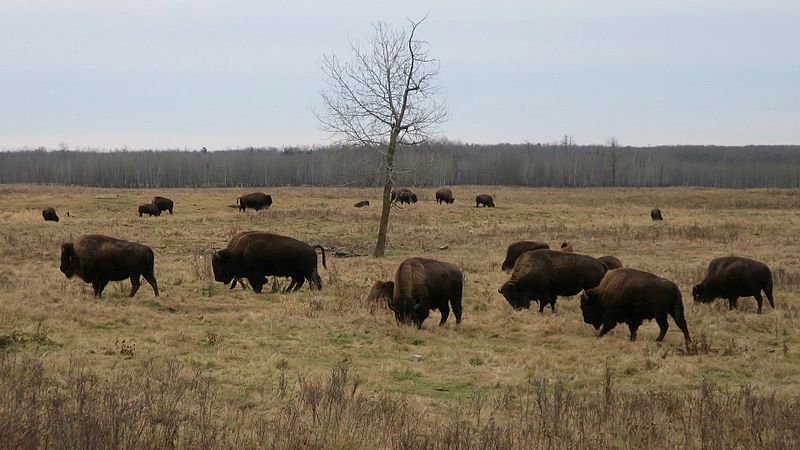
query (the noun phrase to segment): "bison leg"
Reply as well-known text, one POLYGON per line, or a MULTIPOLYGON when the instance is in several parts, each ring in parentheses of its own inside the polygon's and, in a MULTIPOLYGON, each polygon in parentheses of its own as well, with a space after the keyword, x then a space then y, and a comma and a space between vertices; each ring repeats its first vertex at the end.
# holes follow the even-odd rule
POLYGON ((757 313, 760 314, 762 313, 763 298, 760 292, 759 292, 754 295, 754 297, 756 300, 758 308, 757 313))
POLYGON ((445 302, 442 307, 439 308, 441 315, 440 324, 439 322, 439 327, 444 327, 445 324, 449 316, 450 310, 449 306, 445 302))
POLYGON ((661 316, 656 317, 656 321, 660 329, 660 333, 656 340, 658 342, 662 342, 668 330, 669 326, 666 314, 661 316))
POLYGON ((733 310, 737 308, 737 304, 738 298, 736 297, 730 297, 729 299, 728 297, 729 305, 729 310, 733 310))
POLYGON ((107 286, 108 282, 107 280, 101 280, 103 281, 98 281, 95 287, 95 294, 98 298, 102 298, 102 293, 105 287, 107 286))
POLYGON ((150 284, 154 291, 154 294, 157 298, 159 295, 159 291, 156 278, 155 277, 153 273, 151 272, 152 273, 143 274, 144 277, 146 281, 150 284))
POLYGON ((630 333, 629 337, 630 341, 636 341, 637 337, 637 331, 641 324, 641 322, 632 322, 628 324, 629 329, 630 333))
POLYGON ((132 286, 131 292, 130 292, 128 297, 132 297, 135 295, 139 288, 141 284, 139 275, 134 275, 130 277, 130 278, 132 286))
POLYGON ((304 284, 305 282, 305 278, 301 276, 302 277, 294 278, 293 279, 293 283, 295 283, 295 286, 293 290, 296 291, 300 289, 304 284))
POLYGON ((602 337, 610 331, 616 326, 616 322, 607 320, 603 322, 598 338, 602 337))
POLYGON ((96 281, 91 283, 93 288, 93 292, 95 297, 100 297, 100 282, 98 281, 96 281))
POLYGON ((252 288, 255 293, 261 293, 264 284, 267 278, 262 275, 251 275, 246 277, 248 280, 252 288))
POLYGON ((462 312, 461 297, 460 295, 451 302, 452 309, 456 319, 456 328, 459 330, 462 318, 462 312))

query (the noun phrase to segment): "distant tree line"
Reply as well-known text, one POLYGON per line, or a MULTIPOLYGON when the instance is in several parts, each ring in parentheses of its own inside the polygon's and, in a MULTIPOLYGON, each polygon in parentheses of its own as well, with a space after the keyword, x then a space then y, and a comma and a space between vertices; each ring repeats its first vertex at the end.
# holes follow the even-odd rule
MULTIPOLYGON (((430 186, 469 184, 544 187, 608 187, 703 186, 725 188, 800 188, 800 146, 752 146, 740 147, 688 146, 638 147, 518 144, 477 145, 444 141, 399 149, 395 185, 430 186)), ((80 151, 40 149, 0 152, 0 183, 29 183, 131 188, 150 187, 201 187, 316 186, 382 186, 381 154, 356 147, 327 147, 318 149, 292 148, 250 148, 242 150, 208 151, 80 151)))

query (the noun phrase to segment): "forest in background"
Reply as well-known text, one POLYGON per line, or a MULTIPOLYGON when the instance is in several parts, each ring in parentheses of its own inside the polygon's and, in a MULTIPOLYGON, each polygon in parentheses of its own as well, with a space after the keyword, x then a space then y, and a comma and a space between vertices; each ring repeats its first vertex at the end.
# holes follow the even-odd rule
MULTIPOLYGON (((400 171, 395 184, 408 186, 473 185, 497 185, 543 187, 632 187, 699 186, 723 188, 800 188, 800 146, 675 146, 639 147, 520 144, 479 145, 445 141, 400 149, 396 164, 400 171)), ((0 183, 54 184, 126 188, 192 187, 329 186, 382 186, 380 175, 381 159, 377 151, 367 148, 333 146, 322 148, 251 148, 219 151, 153 150, 78 151, 41 149, 0 152, 0 183)))

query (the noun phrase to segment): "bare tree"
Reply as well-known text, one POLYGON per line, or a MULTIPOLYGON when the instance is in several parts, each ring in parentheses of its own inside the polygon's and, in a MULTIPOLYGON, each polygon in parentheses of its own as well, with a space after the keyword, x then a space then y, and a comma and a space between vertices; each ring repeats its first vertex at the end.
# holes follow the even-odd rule
POLYGON ((446 118, 446 111, 443 103, 436 98, 440 88, 435 83, 439 70, 439 61, 430 56, 428 43, 416 38, 417 29, 425 19, 410 22, 409 29, 396 29, 381 23, 374 25, 374 36, 364 44, 352 42, 353 61, 342 61, 334 55, 324 55, 323 66, 329 88, 321 93, 325 111, 317 115, 323 126, 339 140, 377 151, 382 155, 381 172, 384 176, 384 184, 382 210, 374 256, 379 257, 384 255, 391 202, 390 196, 396 172, 395 155, 399 148, 424 143, 438 132, 438 127, 446 118))

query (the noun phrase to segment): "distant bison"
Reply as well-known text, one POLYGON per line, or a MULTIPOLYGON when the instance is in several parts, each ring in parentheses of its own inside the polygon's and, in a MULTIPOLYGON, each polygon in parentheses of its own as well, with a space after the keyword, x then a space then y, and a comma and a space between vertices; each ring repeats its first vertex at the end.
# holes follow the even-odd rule
POLYGON ((765 264, 748 258, 731 256, 713 259, 709 264, 705 278, 701 283, 694 286, 692 294, 695 302, 709 303, 718 298, 729 299, 729 309, 736 309, 738 297, 752 296, 756 299, 759 315, 762 311, 763 298, 761 294, 762 289, 766 295, 771 307, 775 307, 773 297, 773 281, 771 271, 765 264))
POLYGON ((528 251, 531 251, 543 249, 550 249, 549 245, 545 243, 533 241, 518 241, 508 246, 506 256, 504 261, 502 264, 502 270, 505 271, 511 270, 519 256, 528 251))
POLYGON ((369 201, 365 200, 364 201, 360 201, 355 204, 354 207, 359 208, 365 207, 370 205, 369 201))
POLYGON ((257 193, 250 193, 237 198, 237 202, 240 211, 246 211, 247 208, 251 208, 257 211, 268 208, 274 203, 271 195, 259 192, 257 193))
POLYGON ((139 217, 141 217, 145 214, 148 214, 150 217, 155 216, 160 216, 161 211, 155 204, 149 203, 151 204, 145 204, 139 205, 138 210, 139 217))
POLYGON ((441 188, 436 191, 435 195, 437 204, 441 204, 443 202, 447 204, 451 204, 455 201, 451 189, 447 188, 441 188))
MULTIPOLYGON (((392 297, 388 304, 389 308, 395 313, 396 320, 401 323, 413 323, 420 328, 432 309, 438 309, 441 314, 439 326, 444 326, 447 320, 451 306, 456 318, 457 327, 461 324, 462 308, 463 275, 460 269, 452 264, 424 258, 410 258, 403 261, 398 268, 395 274, 392 297)), ((384 286, 389 286, 387 281, 384 286)))
POLYGON ((174 203, 171 199, 159 196, 155 196, 152 200, 151 203, 155 205, 161 211, 168 211, 171 216, 173 213, 173 209, 174 203))
POLYGON ((485 207, 495 207, 494 201, 492 196, 487 194, 482 194, 477 196, 476 197, 476 207, 484 206, 485 207))
POLYGON ((658 208, 653 208, 650 213, 652 221, 662 221, 663 217, 660 209, 658 208))
POLYGON ((673 282, 649 273, 629 268, 621 268, 609 272, 598 287, 584 291, 581 300, 581 306, 584 322, 600 330, 599 337, 603 336, 620 323, 626 323, 629 328, 631 342, 636 340, 638 327, 646 320, 656 319, 661 331, 655 341, 662 342, 669 326, 667 316, 671 316, 683 333, 687 350, 690 350, 691 340, 684 313, 684 308, 679 288, 673 282))
POLYGON ((299 290, 307 279, 311 289, 322 289, 322 281, 317 268, 317 248, 321 249, 323 266, 327 269, 324 247, 318 245, 312 246, 296 239, 271 233, 254 231, 237 234, 227 248, 215 252, 212 258, 212 267, 216 281, 228 284, 238 277, 247 279, 255 292, 260 294, 268 276, 289 277, 293 280, 285 291, 299 290))
POLYGON ((46 221, 50 221, 59 222, 59 218, 54 208, 50 207, 46 207, 42 212, 43 219, 46 221))
POLYGON ((617 257, 608 255, 606 256, 602 256, 597 259, 604 263, 609 270, 612 270, 624 267, 623 263, 617 257))
POLYGON ((499 291, 514 309, 529 308, 531 300, 539 301, 539 313, 543 312, 545 305, 550 304, 551 310, 555 313, 557 296, 575 296, 583 290, 595 287, 599 284, 607 270, 606 266, 598 260, 589 256, 550 250, 538 250, 523 253, 514 264, 511 278, 500 287, 499 291))
POLYGON ((561 252, 574 253, 574 250, 570 243, 564 242, 563 242, 560 247, 561 252))
POLYGON ((110 281, 118 281, 130 278, 133 287, 128 297, 134 296, 140 287, 140 276, 144 277, 154 290, 155 296, 159 295, 157 283, 154 273, 154 254, 151 248, 144 245, 117 239, 101 235, 85 235, 72 242, 62 243, 60 271, 69 279, 76 275, 86 282, 91 283, 96 297, 101 297, 103 290, 110 281))
POLYGON ((412 204, 418 201, 417 195, 409 189, 405 188, 400 188, 391 191, 391 201, 397 203, 401 203, 412 204))

